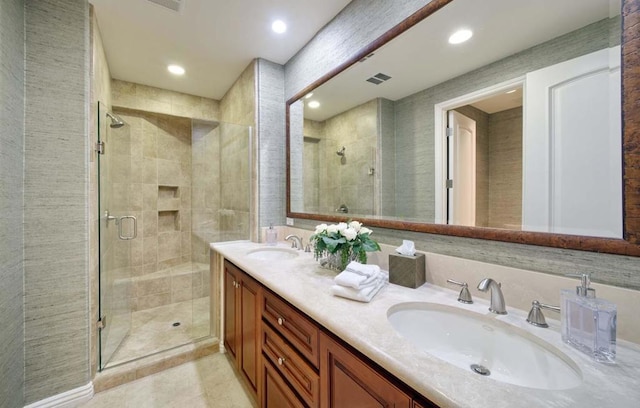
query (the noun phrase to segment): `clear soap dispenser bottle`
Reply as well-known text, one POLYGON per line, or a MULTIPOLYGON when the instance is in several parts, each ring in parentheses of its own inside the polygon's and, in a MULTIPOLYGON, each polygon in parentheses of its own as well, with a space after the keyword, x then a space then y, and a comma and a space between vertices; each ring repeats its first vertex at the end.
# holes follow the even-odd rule
POLYGON ((266 245, 273 246, 277 245, 277 230, 274 229, 272 223, 269 228, 266 231, 266 245))
POLYGON ((581 278, 581 283, 575 290, 561 290, 561 335, 564 342, 593 357, 596 361, 608 363, 615 363, 616 349, 616 329, 617 309, 615 304, 606 300, 596 298, 595 289, 591 288, 589 275, 584 274, 580 275, 569 275, 581 278))

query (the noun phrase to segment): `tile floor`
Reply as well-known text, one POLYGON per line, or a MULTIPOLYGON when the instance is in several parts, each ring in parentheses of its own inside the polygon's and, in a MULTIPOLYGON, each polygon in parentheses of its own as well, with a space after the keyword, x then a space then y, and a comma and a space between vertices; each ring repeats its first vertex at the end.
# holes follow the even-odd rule
POLYGON ((253 407, 250 397, 246 393, 230 363, 226 355, 217 353, 152 375, 108 390, 97 394, 87 403, 80 407, 85 408, 217 408, 249 408, 253 407))

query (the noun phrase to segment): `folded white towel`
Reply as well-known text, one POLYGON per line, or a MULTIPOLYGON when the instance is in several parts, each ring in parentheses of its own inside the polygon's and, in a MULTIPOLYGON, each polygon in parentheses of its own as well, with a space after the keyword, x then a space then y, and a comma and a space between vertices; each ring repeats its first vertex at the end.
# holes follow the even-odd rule
POLYGON ((339 285, 333 285, 331 289, 334 296, 338 296, 362 302, 370 302, 371 300, 388 281, 388 273, 381 271, 380 273, 373 283, 363 287, 358 290, 352 288, 339 285))
POLYGON ((380 270, 379 266, 375 265, 370 265, 362 264, 355 261, 351 261, 347 266, 345 270, 361 275, 366 276, 370 276, 379 274, 380 270))
POLYGON ((349 287, 356 289, 360 289, 366 286, 371 285, 378 279, 380 275, 379 273, 369 276, 367 276, 352 272, 347 269, 339 274, 334 278, 334 282, 338 285, 349 287))

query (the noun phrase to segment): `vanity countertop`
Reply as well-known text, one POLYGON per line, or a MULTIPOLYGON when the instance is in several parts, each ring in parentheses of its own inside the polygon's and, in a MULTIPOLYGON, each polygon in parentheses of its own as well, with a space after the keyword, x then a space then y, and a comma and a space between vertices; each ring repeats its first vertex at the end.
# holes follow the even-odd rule
POLYGON ((330 289, 336 273, 319 267, 312 254, 301 251, 295 259, 268 262, 247 258, 247 252, 266 245, 244 241, 212 244, 211 248, 236 265, 273 291, 427 398, 442 407, 636 407, 640 406, 640 345, 620 340, 617 345, 617 362, 613 366, 594 362, 587 356, 561 342, 558 321, 548 319, 549 329, 536 328, 526 323, 526 311, 506 307, 509 313, 495 318, 524 330, 560 350, 576 363, 582 372, 584 380, 580 386, 566 390, 540 390, 498 382, 488 377, 483 377, 450 364, 419 350, 393 328, 387 319, 387 312, 390 307, 403 302, 428 302, 453 306, 487 315, 488 302, 476 298, 474 304, 466 305, 456 302, 458 292, 427 283, 415 290, 392 284, 386 285, 368 304, 332 296, 330 289))

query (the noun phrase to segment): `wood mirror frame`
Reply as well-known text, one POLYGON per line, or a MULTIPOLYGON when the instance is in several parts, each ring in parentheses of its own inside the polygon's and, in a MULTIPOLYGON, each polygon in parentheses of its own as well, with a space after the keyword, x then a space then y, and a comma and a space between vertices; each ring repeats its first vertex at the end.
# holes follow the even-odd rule
MULTIPOLYGON (((506 230, 482 227, 474 227, 400 221, 361 217, 354 217, 369 227, 375 227, 443 235, 535 245, 634 256, 640 256, 640 0, 622 0, 621 74, 622 78, 622 154, 623 172, 623 239, 604 238, 550 233, 506 230)), ((332 222, 339 222, 347 220, 349 216, 291 212, 290 171, 290 105, 357 62, 454 0, 433 0, 358 52, 354 56, 302 90, 286 102, 286 145, 287 217, 332 222)))

